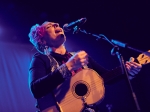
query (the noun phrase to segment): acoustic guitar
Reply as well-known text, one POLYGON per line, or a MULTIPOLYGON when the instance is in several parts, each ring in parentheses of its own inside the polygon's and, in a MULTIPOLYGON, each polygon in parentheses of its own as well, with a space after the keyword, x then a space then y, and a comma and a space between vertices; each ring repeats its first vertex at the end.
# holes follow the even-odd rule
MULTIPOLYGON (((103 79, 97 72, 89 68, 84 68, 73 76, 68 80, 67 80, 56 88, 54 91, 55 96, 56 100, 61 112, 82 112, 85 106, 85 104, 90 105, 96 104, 100 103, 103 99, 104 98, 105 90, 103 79)), ((137 58, 138 63, 142 64, 143 65, 148 64, 150 61, 150 50, 147 52, 145 52, 139 55, 137 58)), ((44 112, 59 112, 55 106, 53 106, 41 111, 44 112)), ((110 73, 111 75, 113 74, 111 73, 110 73)), ((114 73, 116 73, 115 71, 114 73)))

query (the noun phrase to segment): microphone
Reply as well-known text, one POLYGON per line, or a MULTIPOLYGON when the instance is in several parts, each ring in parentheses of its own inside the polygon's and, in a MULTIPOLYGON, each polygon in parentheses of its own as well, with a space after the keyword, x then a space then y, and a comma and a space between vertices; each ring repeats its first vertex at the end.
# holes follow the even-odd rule
POLYGON ((67 23, 63 25, 63 30, 66 32, 70 31, 71 29, 77 26, 79 26, 85 23, 87 19, 85 18, 80 18, 82 19, 78 19, 77 21, 72 22, 68 24, 67 23))
POLYGON ((128 45, 129 44, 125 43, 115 40, 112 39, 111 42, 114 43, 114 44, 124 48, 128 46, 128 45))

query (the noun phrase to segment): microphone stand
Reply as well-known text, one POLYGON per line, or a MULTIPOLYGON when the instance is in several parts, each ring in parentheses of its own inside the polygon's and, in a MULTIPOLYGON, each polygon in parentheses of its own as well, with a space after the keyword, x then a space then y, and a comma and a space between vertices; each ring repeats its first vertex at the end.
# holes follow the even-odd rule
MULTIPOLYGON (((122 71, 123 72, 121 73, 126 75, 126 77, 130 91, 131 91, 131 94, 133 98, 134 102, 136 106, 136 111, 138 112, 142 111, 141 110, 139 106, 139 103, 138 103, 136 95, 133 90, 129 77, 127 70, 125 66, 124 60, 123 57, 119 51, 119 46, 123 47, 122 42, 121 44, 119 43, 120 44, 115 44, 108 39, 105 35, 101 34, 98 35, 86 32, 85 30, 81 30, 77 25, 76 27, 75 25, 73 34, 80 32, 79 31, 86 34, 91 35, 97 38, 95 39, 97 40, 101 39, 105 40, 110 43, 113 47, 111 51, 111 55, 117 55, 117 57, 119 60, 121 67, 122 71)), ((143 51, 133 48, 129 46, 127 47, 127 44, 124 44, 124 48, 126 47, 135 51, 142 53, 143 53, 143 51)))

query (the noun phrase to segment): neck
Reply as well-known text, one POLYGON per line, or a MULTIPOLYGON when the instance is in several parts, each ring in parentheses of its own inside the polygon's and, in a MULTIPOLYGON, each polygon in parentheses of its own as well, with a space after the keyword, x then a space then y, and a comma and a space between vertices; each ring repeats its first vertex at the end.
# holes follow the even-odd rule
POLYGON ((56 48, 52 48, 52 51, 59 54, 63 54, 62 55, 66 53, 66 49, 64 45, 59 46, 61 47, 56 48))

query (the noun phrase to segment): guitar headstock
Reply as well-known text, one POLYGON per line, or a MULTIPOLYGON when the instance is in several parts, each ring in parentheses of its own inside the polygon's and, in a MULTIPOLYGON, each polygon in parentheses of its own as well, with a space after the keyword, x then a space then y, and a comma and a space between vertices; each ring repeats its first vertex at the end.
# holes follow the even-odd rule
POLYGON ((137 57, 138 62, 143 65, 150 63, 150 50, 148 50, 148 51, 141 54, 137 57))

